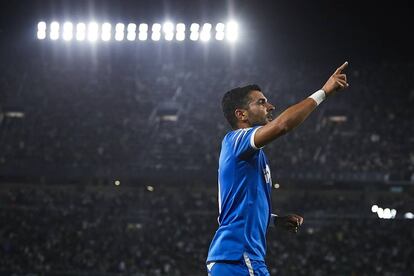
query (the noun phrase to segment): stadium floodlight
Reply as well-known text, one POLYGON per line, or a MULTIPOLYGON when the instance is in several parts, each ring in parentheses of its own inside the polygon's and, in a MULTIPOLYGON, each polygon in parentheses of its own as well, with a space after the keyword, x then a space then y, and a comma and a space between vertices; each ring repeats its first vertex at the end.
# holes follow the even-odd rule
POLYGON ((231 21, 227 23, 226 30, 226 37, 228 41, 232 41, 232 42, 237 40, 238 38, 238 26, 237 22, 233 21, 231 21))
POLYGON ((220 41, 224 39, 225 36, 224 29, 225 31, 225 27, 224 23, 218 23, 216 26, 215 31, 216 29, 216 34, 215 36, 216 40, 220 40, 220 41))
POLYGON ((379 207, 377 211, 377 214, 379 218, 383 218, 384 211, 383 208, 379 207))
POLYGON ((222 32, 217 32, 215 36, 216 40, 220 41, 224 40, 225 34, 222 32))
POLYGON ((66 41, 70 41, 74 39, 81 41, 87 40, 93 42, 99 39, 103 41, 109 41, 113 38, 118 41, 126 39, 130 41, 138 40, 143 41, 150 39, 154 41, 158 41, 163 39, 167 41, 171 41, 175 39, 178 41, 185 41, 188 32, 188 38, 193 41, 199 40, 206 42, 214 38, 219 41, 227 40, 232 41, 237 40, 239 35, 238 31, 239 27, 236 21, 230 21, 226 24, 222 22, 217 23, 214 27, 211 23, 198 24, 200 23, 193 23, 189 25, 182 23, 173 24, 172 22, 166 22, 162 24, 156 23, 149 25, 145 23, 138 24, 132 23, 127 24, 119 23, 113 25, 108 22, 101 24, 95 22, 83 23, 81 22, 76 24, 68 21, 60 23, 56 21, 49 23, 40 20, 37 24, 37 40, 45 39, 48 35, 51 40, 62 39, 66 41))
POLYGON ((176 40, 179 41, 183 41, 185 38, 185 24, 183 23, 178 23, 176 26, 176 40))
POLYGON ((132 41, 134 41, 136 38, 136 24, 132 23, 129 23, 127 27, 127 40, 132 41))
POLYGON ((88 40, 92 42, 96 41, 98 38, 98 24, 95 22, 90 22, 88 25, 88 40))
POLYGON ((159 41, 161 37, 161 24, 157 23, 154 23, 152 26, 152 32, 151 39, 154 41, 159 41))
POLYGON ((218 23, 216 24, 216 28, 215 28, 217 32, 224 32, 225 28, 225 24, 220 22, 221 23, 218 23))
POLYGON ((165 40, 170 41, 174 38, 174 26, 171 22, 167 22, 163 24, 163 31, 165 36, 165 40))
POLYGON ((192 23, 190 27, 190 31, 194 32, 198 32, 200 28, 200 25, 197 23, 192 23))
POLYGON ((81 22, 82 23, 78 23, 76 29, 76 39, 79 41, 84 41, 86 37, 86 24, 81 22))
POLYGON ((202 28, 202 30, 200 34, 200 40, 205 41, 209 41, 211 37, 211 31, 212 25, 209 23, 205 23, 202 28))
POLYGON ((148 36, 148 24, 142 23, 139 26, 139 33, 138 37, 140 41, 144 41, 147 40, 148 36))
POLYGON ((377 213, 378 217, 382 219, 393 219, 395 218, 397 214, 397 210, 396 209, 384 208, 378 207, 377 205, 373 205, 371 209, 371 210, 373 213, 377 213))
POLYGON ((166 33, 165 36, 165 40, 170 41, 172 41, 174 37, 174 33, 172 32, 170 33, 166 33))
POLYGON ((122 23, 117 23, 115 27, 115 40, 120 41, 122 41, 124 39, 124 35, 125 25, 122 23))
POLYGON ((53 40, 57 40, 59 37, 59 30, 60 26, 58 22, 54 21, 50 24, 50 39, 53 40))
POLYGON ((69 41, 72 40, 73 36, 73 24, 70 22, 65 22, 63 25, 63 38, 65 41, 69 41))
POLYGON ((38 21, 37 27, 38 31, 45 31, 46 29, 46 23, 44 21, 40 21, 39 23, 38 21))
POLYGON ((39 22, 38 21, 37 28, 37 38, 41 40, 45 39, 46 37, 46 23, 43 21, 39 22))
POLYGON ((388 219, 391 218, 391 210, 389 208, 385 208, 383 213, 383 217, 384 219, 388 219))
POLYGON ((414 219, 414 214, 411 212, 407 212, 404 214, 404 218, 407 219, 414 219))
POLYGON ((190 36, 190 40, 195 41, 197 41, 199 38, 199 33, 200 25, 197 23, 192 23, 190 27, 190 32, 191 30, 190 36))
POLYGON ((46 32, 44 31, 38 31, 37 34, 37 38, 40 40, 42 40, 46 38, 46 32))
POLYGON ((106 22, 107 23, 103 23, 101 29, 101 39, 104 41, 109 41, 111 38, 111 24, 106 22))

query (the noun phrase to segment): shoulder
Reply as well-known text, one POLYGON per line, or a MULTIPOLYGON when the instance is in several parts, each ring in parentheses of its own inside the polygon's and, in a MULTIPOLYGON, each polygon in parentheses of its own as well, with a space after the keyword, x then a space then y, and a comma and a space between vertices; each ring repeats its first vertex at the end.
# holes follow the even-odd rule
POLYGON ((239 129, 233 130, 227 133, 224 138, 223 140, 232 141, 238 140, 239 139, 244 136, 244 135, 248 133, 248 131, 252 128, 241 128, 239 129))
POLYGON ((254 139, 253 141, 254 133, 262 126, 255 126, 257 127, 242 128, 228 132, 225 136, 223 140, 224 145, 225 144, 231 144, 235 146, 246 143, 251 145, 254 148, 256 148, 254 144, 254 139))

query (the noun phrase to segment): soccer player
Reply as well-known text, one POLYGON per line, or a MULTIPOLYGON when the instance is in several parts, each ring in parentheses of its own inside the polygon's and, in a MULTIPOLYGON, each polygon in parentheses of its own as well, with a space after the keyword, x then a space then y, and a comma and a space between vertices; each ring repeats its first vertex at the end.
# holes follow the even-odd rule
POLYGON ((275 226, 295 233, 303 222, 303 217, 294 214, 283 216, 278 216, 271 213, 271 177, 268 161, 262 148, 269 143, 300 125, 321 102, 338 91, 348 87, 347 77, 342 71, 349 65, 346 61, 332 74, 322 88, 300 102, 288 108, 276 118, 272 119, 272 111, 276 108, 267 100, 258 85, 250 85, 233 89, 227 92, 222 99, 222 108, 225 116, 233 130, 226 134, 222 142, 219 164, 218 178, 219 226, 211 243, 207 259, 207 269, 210 276, 238 276, 269 275, 265 262, 266 244, 266 234, 268 226, 275 226))

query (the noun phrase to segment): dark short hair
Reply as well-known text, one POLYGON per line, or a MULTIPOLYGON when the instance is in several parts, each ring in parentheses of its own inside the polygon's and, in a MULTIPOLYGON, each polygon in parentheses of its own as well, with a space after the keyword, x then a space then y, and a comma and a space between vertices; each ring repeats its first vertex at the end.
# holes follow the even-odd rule
POLYGON ((231 126, 232 128, 236 128, 237 123, 237 119, 234 113, 235 110, 239 108, 247 109, 249 101, 249 95, 251 91, 262 91, 260 87, 256 84, 252 84, 242 87, 238 87, 226 92, 222 99, 222 109, 225 117, 231 126))

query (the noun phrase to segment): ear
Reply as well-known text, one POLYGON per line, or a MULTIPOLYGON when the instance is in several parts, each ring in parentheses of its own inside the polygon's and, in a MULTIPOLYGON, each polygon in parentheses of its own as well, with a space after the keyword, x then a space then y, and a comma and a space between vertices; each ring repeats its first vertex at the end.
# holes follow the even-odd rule
POLYGON ((247 119, 247 111, 243 109, 236 109, 234 114, 238 121, 246 121, 247 119))

